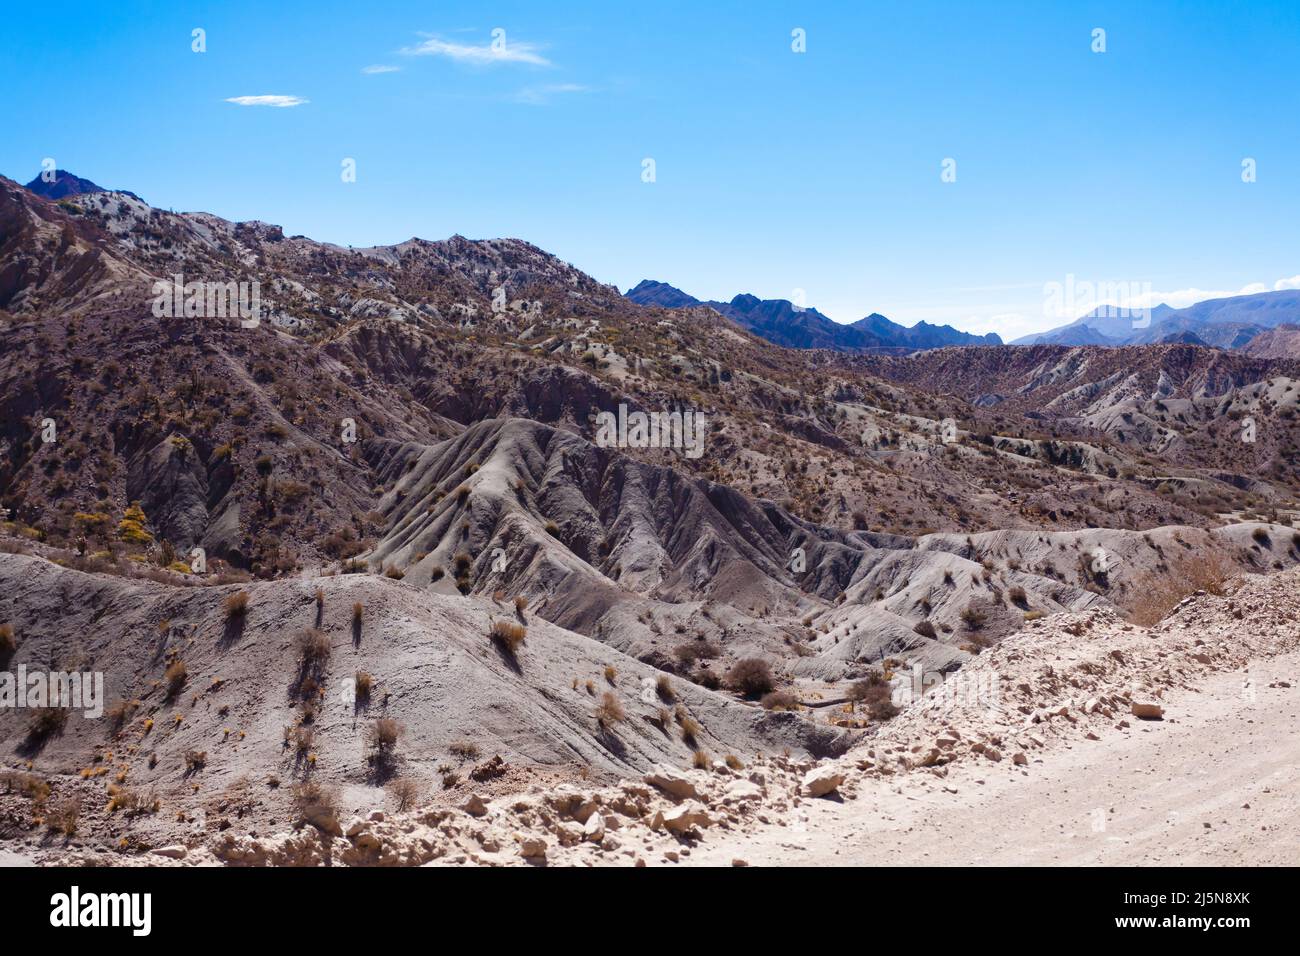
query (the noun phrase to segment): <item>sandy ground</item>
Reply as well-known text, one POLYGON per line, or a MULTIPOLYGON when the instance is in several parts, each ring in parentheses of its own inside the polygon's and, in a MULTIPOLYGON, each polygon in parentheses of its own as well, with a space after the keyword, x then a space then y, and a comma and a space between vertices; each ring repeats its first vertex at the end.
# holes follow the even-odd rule
POLYGON ((752 865, 1293 865, 1300 856, 1300 690, 1295 679, 1300 670, 1300 652, 1261 661, 1250 673, 1256 689, 1253 702, 1243 692, 1244 671, 1213 674, 1198 689, 1169 695, 1169 712, 1182 716, 1160 722, 1137 722, 1125 735, 1081 742, 1032 762, 1022 775, 982 774, 980 767, 957 767, 945 780, 913 774, 904 782, 864 781, 860 797, 854 801, 805 800, 786 826, 771 826, 712 845, 704 841, 684 864, 727 865, 740 858, 752 865), (1291 688, 1267 686, 1275 680, 1290 681, 1291 688))

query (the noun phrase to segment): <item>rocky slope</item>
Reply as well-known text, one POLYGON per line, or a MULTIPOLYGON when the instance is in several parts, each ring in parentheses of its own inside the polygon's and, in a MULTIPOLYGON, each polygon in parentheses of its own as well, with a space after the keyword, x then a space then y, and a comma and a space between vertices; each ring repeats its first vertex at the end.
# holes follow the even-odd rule
MULTIPOLYGON (((842 863, 888 853, 895 834, 921 832, 906 859, 944 849, 932 837, 944 827, 938 819, 988 804, 980 790, 1021 812, 1020 792, 1040 793, 1058 765, 1088 761, 1118 789, 1129 769, 1107 765, 1105 755, 1138 761, 1138 772, 1161 751, 1164 737, 1182 747, 1180 723, 1199 724, 1212 712, 1221 723, 1215 746, 1225 746, 1224 726, 1254 739, 1246 718, 1295 720, 1295 655, 1300 646, 1299 571, 1269 578, 1254 576, 1234 583, 1221 598, 1199 592, 1153 630, 1132 627, 1104 609, 1038 622, 975 662, 958 678, 914 695, 910 674, 899 674, 893 683, 903 714, 843 756, 816 762, 783 756, 720 760, 689 771, 660 766, 610 786, 540 784, 515 794, 469 795, 459 806, 425 805, 401 812, 338 813, 326 823, 268 836, 245 832, 250 824, 172 826, 168 846, 137 843, 114 853, 83 848, 24 846, 42 859, 119 864, 321 865, 526 864, 603 865, 773 863, 788 859, 842 863), (1200 687, 1222 695, 1197 700, 1200 687)), ((1115 792, 1091 809, 1070 801, 1022 819, 1024 839, 1012 841, 986 819, 947 842, 943 862, 1028 861, 1038 843, 1027 838, 1041 826, 1047 845, 1060 844, 1067 823, 1103 834, 1134 826, 1129 808, 1115 805, 1115 792)), ((1263 779, 1233 780, 1231 793, 1270 836, 1261 843, 1224 818, 1225 837, 1215 840, 1220 862, 1246 862, 1230 851, 1249 845, 1252 859, 1268 863, 1268 848, 1295 839, 1295 800, 1263 779)), ((1166 803, 1192 810, 1185 826, 1171 809, 1161 833, 1137 841, 1179 861, 1201 852, 1202 832, 1216 828, 1227 809, 1220 798, 1213 807, 1166 803)), ((21 817, 25 798, 11 794, 6 803, 21 817)), ((1162 785, 1145 798, 1158 801, 1172 788, 1162 785)))

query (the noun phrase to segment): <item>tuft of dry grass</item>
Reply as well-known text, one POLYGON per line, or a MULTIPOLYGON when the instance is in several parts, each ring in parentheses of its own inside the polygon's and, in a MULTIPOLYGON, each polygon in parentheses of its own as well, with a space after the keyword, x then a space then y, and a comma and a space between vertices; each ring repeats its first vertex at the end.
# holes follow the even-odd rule
POLYGON ((692 766, 696 769, 708 769, 711 764, 709 755, 703 750, 697 750, 693 753, 692 760, 692 766))
POLYGON ((12 624, 8 623, 0 624, 0 659, 15 652, 18 645, 12 624))
POLYGON ((369 673, 362 671, 355 672, 355 691, 357 700, 364 702, 370 699, 373 687, 373 677, 369 673))
POLYGON ((1131 592, 1132 600, 1124 602, 1130 621, 1144 627, 1151 627, 1164 620, 1183 599, 1199 591, 1221 596, 1234 569, 1222 555, 1212 550, 1202 553, 1185 556, 1171 564, 1166 570, 1148 573, 1137 580, 1131 592))
POLYGON ((168 698, 175 696, 181 690, 187 679, 187 666, 179 659, 175 659, 169 664, 164 673, 164 681, 168 698))
POLYGON ((612 685, 616 684, 617 680, 617 669, 612 665, 605 665, 603 672, 604 676, 607 682, 612 685))
POLYGON ((623 706, 615 694, 611 692, 605 692, 596 710, 596 720, 601 727, 606 728, 623 721, 626 715, 623 706))
POLYGON ((481 752, 479 747, 471 741, 465 740, 459 740, 451 743, 449 747, 449 752, 454 756, 461 760, 474 760, 478 758, 481 752))
POLYGON ((362 624, 364 613, 364 606, 360 601, 353 604, 351 622, 354 628, 359 628, 362 624))
POLYGON ((224 603, 224 609, 228 620, 235 621, 243 618, 246 614, 249 602, 248 592, 240 591, 227 596, 224 603))
POLYGON ((522 614, 526 609, 528 605, 528 599, 524 596, 520 595, 515 597, 514 604, 516 611, 522 614))
POLYGON ((489 633, 492 640, 499 645, 510 654, 515 654, 525 641, 527 631, 526 627, 517 623, 498 619, 493 622, 489 633))
POLYGON ((318 667, 330 658, 331 644, 327 635, 316 628, 308 628, 300 632, 296 639, 297 649, 304 667, 318 667))
POLYGON ((133 699, 122 699, 106 708, 105 715, 108 719, 113 732, 118 733, 132 718, 140 705, 140 701, 133 699))
POLYGON ((661 674, 656 679, 656 691, 659 698, 666 703, 673 703, 676 699, 676 693, 667 675, 661 674))

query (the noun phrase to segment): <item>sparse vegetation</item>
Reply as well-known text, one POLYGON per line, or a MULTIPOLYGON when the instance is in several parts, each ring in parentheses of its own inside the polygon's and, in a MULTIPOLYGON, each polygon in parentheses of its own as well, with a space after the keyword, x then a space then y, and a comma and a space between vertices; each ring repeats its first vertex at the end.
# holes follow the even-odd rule
POLYGON ((329 834, 339 833, 339 803, 337 791, 326 787, 314 780, 309 780, 293 786, 292 797, 299 821, 299 825, 309 825, 329 834))
POLYGON ((513 656, 525 642, 527 631, 526 627, 515 622, 498 619, 493 621, 489 632, 492 640, 505 651, 513 656))
POLYGON ((398 812, 405 812, 415 806, 419 799, 422 789, 416 781, 409 777, 402 777, 389 783, 387 787, 387 791, 394 801, 398 812))
POLYGON ((227 619, 231 621, 240 621, 246 616, 249 600, 248 592, 239 591, 230 595, 225 599, 224 606, 227 619))
POLYGON ((734 692, 748 698, 758 698, 775 689, 775 682, 768 663, 761 658, 747 658, 739 661, 726 673, 725 685, 734 692))
POLYGON ((1224 557, 1215 550, 1183 556, 1163 571, 1152 572, 1140 578, 1131 592, 1132 598, 1126 605, 1131 620, 1138 625, 1151 627, 1163 620, 1184 598, 1201 590, 1214 595, 1223 595, 1225 585, 1233 570, 1224 557))
POLYGON ((596 711, 596 719, 600 726, 607 729, 613 725, 622 722, 625 718, 625 712, 621 703, 616 695, 611 692, 604 692, 596 711))

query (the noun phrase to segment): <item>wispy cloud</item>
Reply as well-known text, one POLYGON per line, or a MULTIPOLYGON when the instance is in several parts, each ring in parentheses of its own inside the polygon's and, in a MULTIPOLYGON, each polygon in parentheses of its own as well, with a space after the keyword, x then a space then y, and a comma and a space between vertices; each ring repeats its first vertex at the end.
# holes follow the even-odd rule
POLYGON ((553 97, 561 95, 590 92, 590 88, 584 85, 571 83, 559 83, 528 87, 519 91, 514 97, 517 102, 533 105, 543 105, 549 102, 553 97))
POLYGON ((240 96, 227 98, 226 102, 242 106, 266 106, 280 108, 293 107, 307 103, 310 101, 302 97, 287 95, 257 95, 253 96, 240 96))
POLYGON ((368 75, 392 73, 400 71, 400 67, 388 65, 370 65, 363 68, 361 72, 368 75))
POLYGON ((540 47, 533 43, 509 40, 505 37, 480 45, 456 43, 436 36, 430 36, 414 47, 403 48, 400 53, 411 56, 444 56, 459 62, 481 65, 509 63, 523 63, 540 66, 550 66, 551 62, 539 54, 540 47))

